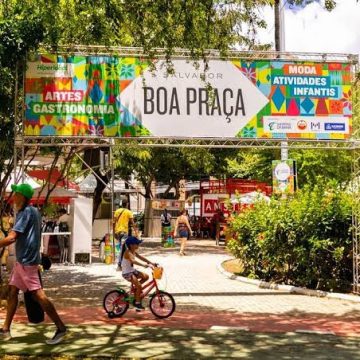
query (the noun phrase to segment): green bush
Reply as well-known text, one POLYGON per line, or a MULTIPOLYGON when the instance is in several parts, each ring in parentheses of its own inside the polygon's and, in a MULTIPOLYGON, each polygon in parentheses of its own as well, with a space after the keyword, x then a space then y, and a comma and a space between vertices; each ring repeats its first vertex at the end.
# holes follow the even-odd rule
POLYGON ((340 290, 345 291, 350 290, 352 279, 351 201, 351 195, 340 189, 335 184, 325 185, 319 185, 313 188, 306 188, 297 192, 295 196, 282 199, 271 199, 270 203, 262 202, 257 202, 254 207, 234 216, 229 227, 234 236, 228 243, 228 247, 234 256, 242 261, 244 265, 244 275, 255 278, 330 291, 340 290))
POLYGON ((134 215, 134 219, 138 229, 139 230, 143 232, 144 230, 144 212, 140 212, 134 215))

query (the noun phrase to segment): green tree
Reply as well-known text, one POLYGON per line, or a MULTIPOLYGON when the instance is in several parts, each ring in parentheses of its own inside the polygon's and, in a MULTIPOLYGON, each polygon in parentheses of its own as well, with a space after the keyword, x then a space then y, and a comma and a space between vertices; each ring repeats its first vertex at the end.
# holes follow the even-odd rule
POLYGON ((195 1, 171 0, 137 0, 129 1, 103 0, 52 0, 48 1, 40 0, 35 2, 30 0, 5 0, 0 3, 0 112, 1 140, 0 170, 7 172, 0 185, 0 191, 4 191, 8 176, 12 169, 12 153, 14 137, 14 126, 20 126, 22 106, 22 80, 21 75, 16 82, 16 69, 20 75, 24 71, 23 64, 27 53, 39 49, 56 51, 59 46, 73 44, 117 46, 136 46, 144 48, 144 53, 151 57, 156 53, 156 48, 163 47, 169 60, 175 48, 181 47, 189 49, 190 56, 196 60, 205 57, 205 50, 209 48, 217 49, 224 56, 231 47, 241 45, 244 49, 253 45, 254 39, 249 38, 249 27, 253 36, 258 27, 265 27, 265 23, 259 16, 256 9, 269 3, 269 1, 263 0, 252 1, 248 0, 236 0, 228 2, 213 0, 195 1), (15 107, 15 89, 18 89, 18 102, 15 107), (17 106, 18 118, 15 117, 17 106))
POLYGON ((290 158, 291 158, 297 161, 298 181, 300 187, 307 185, 314 185, 319 182, 328 181, 334 181, 340 184, 346 184, 351 180, 352 172, 351 166, 352 160, 351 152, 346 150, 299 150, 295 151, 290 151, 290 158))
POLYGON ((244 149, 237 152, 236 156, 230 157, 227 158, 228 167, 228 171, 229 175, 234 177, 248 179, 252 179, 262 181, 271 184, 272 180, 272 160, 278 159, 280 156, 280 150, 262 150, 244 149))
POLYGON ((155 195, 151 193, 151 184, 153 181, 168 185, 168 191, 173 188, 178 189, 179 181, 184 178, 191 180, 198 180, 211 175, 223 177, 228 175, 227 168, 227 157, 234 151, 224 150, 195 149, 181 148, 157 148, 141 147, 135 144, 132 146, 120 146, 115 148, 115 172, 122 178, 129 178, 132 173, 135 173, 136 177, 145 188, 145 198, 151 198, 155 195))

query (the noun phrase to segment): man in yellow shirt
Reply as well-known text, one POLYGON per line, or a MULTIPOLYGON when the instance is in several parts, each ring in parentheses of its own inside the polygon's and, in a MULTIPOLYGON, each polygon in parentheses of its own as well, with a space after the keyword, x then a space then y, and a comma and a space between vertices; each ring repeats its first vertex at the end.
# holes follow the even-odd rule
MULTIPOLYGON (((128 203, 125 198, 122 202, 122 207, 116 210, 114 214, 115 233, 115 237, 119 242, 121 250, 122 246, 122 243, 126 238, 129 234, 130 225, 136 232, 136 226, 134 220, 133 214, 128 208, 128 203)), ((121 253, 120 251, 118 262, 118 269, 116 270, 121 270, 121 253)))

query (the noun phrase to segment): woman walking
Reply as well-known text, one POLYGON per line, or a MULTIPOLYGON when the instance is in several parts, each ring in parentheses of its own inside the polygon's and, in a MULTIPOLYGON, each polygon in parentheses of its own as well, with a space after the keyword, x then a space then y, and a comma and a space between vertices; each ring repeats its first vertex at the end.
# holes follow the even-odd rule
POLYGON ((188 217, 186 215, 186 209, 182 210, 180 215, 177 219, 175 225, 175 229, 174 233, 176 234, 178 232, 181 244, 180 249, 180 253, 179 253, 181 256, 186 255, 184 250, 185 250, 186 243, 188 238, 188 235, 192 233, 191 227, 189 223, 188 217))

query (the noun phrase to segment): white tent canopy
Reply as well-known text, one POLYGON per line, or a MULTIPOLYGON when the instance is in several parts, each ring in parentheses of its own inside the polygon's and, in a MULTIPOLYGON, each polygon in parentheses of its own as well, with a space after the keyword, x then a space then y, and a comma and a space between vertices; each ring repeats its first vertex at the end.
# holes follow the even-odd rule
POLYGON ((261 201, 270 202, 270 198, 261 192, 254 191, 248 193, 242 194, 231 199, 231 203, 234 204, 239 204, 237 203, 249 205, 253 204, 257 201, 261 201))
MULTIPOLYGON (((6 186, 6 192, 10 193, 11 191, 12 193, 11 185, 21 183, 26 183, 30 185, 33 189, 37 189, 41 187, 34 179, 25 173, 24 172, 24 177, 22 180, 20 177, 20 169, 18 169, 17 176, 17 182, 14 176, 14 173, 11 173, 10 178, 9 176, 8 182, 6 186)), ((3 178, 3 176, 5 175, 1 174, 1 178, 3 178)))

